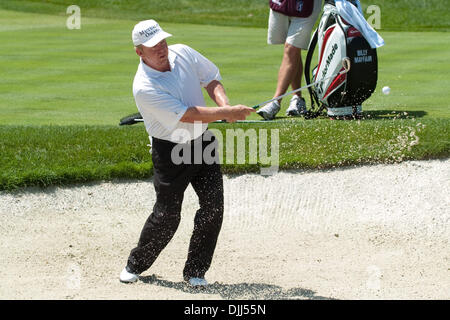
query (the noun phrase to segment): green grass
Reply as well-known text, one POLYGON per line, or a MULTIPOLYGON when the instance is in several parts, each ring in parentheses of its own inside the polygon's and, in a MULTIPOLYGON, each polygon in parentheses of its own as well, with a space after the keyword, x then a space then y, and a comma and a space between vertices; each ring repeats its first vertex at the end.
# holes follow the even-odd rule
POLYGON ((19 187, 35 185, 46 186, 53 184, 66 184, 96 180, 116 178, 142 178, 147 177, 152 167, 149 157, 148 149, 143 130, 129 130, 108 126, 97 127, 93 126, 32 126, 0 126, 0 152, 2 156, 0 179, 0 189, 12 190, 19 187))
MULTIPOLYGON (((30 13, 34 10, 53 14, 52 8, 63 1, 30 2, 1 1, 0 7, 19 5, 28 12, 0 10, 0 73, 0 191, 35 185, 43 186, 117 178, 146 178, 150 176, 152 166, 147 146, 148 138, 142 124, 131 127, 117 127, 120 118, 136 111, 131 88, 138 61, 130 41, 131 30, 136 20, 83 18, 81 30, 66 30, 65 15, 30 13)), ((297 168, 323 168, 356 164, 395 162, 410 159, 449 157, 450 94, 447 89, 450 85, 450 34, 445 32, 402 32, 380 31, 387 45, 379 49, 379 78, 378 89, 364 105, 366 120, 346 122, 319 119, 308 121, 301 119, 290 125, 280 123, 264 124, 263 128, 278 128, 280 132, 280 169, 297 168), (392 90, 389 96, 382 95, 380 89, 387 84, 392 90)), ((272 97, 283 47, 266 45, 266 29, 260 28, 221 26, 201 26, 192 24, 162 23, 163 27, 173 35, 168 44, 185 43, 195 48, 216 63, 220 69, 231 102, 253 105, 272 97)), ((225 172, 259 172, 259 165, 223 165, 225 172)), ((222 130, 239 125, 211 125, 222 130)), ((254 124, 240 125, 245 129, 260 127, 254 124)), ((121 5, 118 1, 105 1, 105 6, 115 3, 121 5)), ((284 110, 288 102, 285 98, 283 105, 284 110)), ((92 0, 92 10, 97 10, 92 0)))
MULTIPOLYGON (((227 1, 205 0, 166 0, 162 1, 152 0, 52 0, 2 0, 0 8, 12 10, 65 16, 67 6, 75 4, 81 8, 83 16, 89 17, 115 19, 142 20, 152 18, 160 21, 169 22, 216 25, 256 27, 267 28, 268 6, 268 0, 239 0, 227 1)), ((380 7, 381 13, 381 30, 430 31, 428 30, 445 31, 450 30, 450 13, 447 2, 443 0, 376 0, 366 1, 362 0, 362 6, 367 18, 371 15, 367 11, 368 5, 376 5, 380 7)))
MULTIPOLYGON (((104 125, 115 125, 122 116, 136 111, 131 87, 138 61, 130 40, 130 32, 134 22, 118 20, 87 20, 81 30, 67 30, 63 19, 53 16, 7 11, 0 11, 2 17, 0 37, 3 44, 0 48, 0 69, 4 74, 0 79, 0 124, 20 123, 37 125, 46 124, 68 125, 79 124, 104 125), (19 29, 11 30, 10 22, 27 21, 27 25, 21 24, 19 29)), ((366 110, 391 110, 421 112, 428 116, 449 117, 449 91, 441 89, 450 86, 449 70, 450 52, 450 33, 429 32, 425 33, 381 32, 387 44, 379 50, 379 89, 386 85, 392 88, 390 96, 384 96, 378 89, 365 105, 366 110)), ((282 46, 270 46, 265 43, 266 33, 265 29, 210 26, 206 29, 195 25, 166 23, 164 27, 174 35, 168 43, 185 43, 195 48, 216 63, 220 69, 231 102, 253 105, 273 97, 282 50, 282 46)))
MULTIPOLYGON (((63 185, 98 180, 108 180, 118 178, 149 178, 152 174, 152 167, 148 144, 148 137, 141 125, 132 127, 92 126, 0 126, 0 151, 2 159, 0 170, 0 190, 10 190, 30 186, 47 186, 57 184, 63 185)), ((449 121, 444 119, 425 119, 421 120, 399 117, 394 120, 378 120, 351 122, 320 120, 316 121, 303 121, 286 124, 267 123, 261 127, 268 129, 279 129, 280 169, 298 169, 327 168, 351 165, 398 162, 410 159, 425 159, 448 156, 450 144, 449 138, 449 121)), ((248 142, 246 146, 247 160, 245 164, 223 164, 223 173, 259 172, 261 164, 248 161, 248 142)), ((238 129, 236 124, 214 124, 209 127, 222 131, 226 143, 227 129, 238 129)), ((248 130, 258 128, 252 124, 240 124, 239 129, 248 130)), ((227 148, 223 142, 220 150, 224 156, 227 148)), ((237 141, 233 151, 236 155, 237 141)))

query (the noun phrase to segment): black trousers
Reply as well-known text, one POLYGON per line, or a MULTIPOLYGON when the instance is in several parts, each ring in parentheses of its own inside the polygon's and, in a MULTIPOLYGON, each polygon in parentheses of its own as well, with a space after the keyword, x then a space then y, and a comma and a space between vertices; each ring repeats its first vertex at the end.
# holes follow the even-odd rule
MULTIPOLYGON (((199 153, 209 146, 207 150, 211 150, 211 143, 218 144, 211 132, 206 131, 203 136, 184 145, 178 145, 169 141, 153 138, 152 149, 152 157, 154 168, 154 185, 156 193, 156 202, 152 212, 145 223, 140 236, 137 247, 131 250, 128 260, 127 267, 132 273, 140 274, 149 268, 172 238, 178 228, 184 193, 190 182, 199 199, 199 208, 195 215, 194 222, 194 229, 190 241, 187 259, 183 272, 185 281, 192 277, 204 277, 211 264, 223 218, 223 181, 219 162, 212 163, 203 159, 198 163, 199 153), (179 161, 173 161, 172 150, 177 147, 184 146, 181 155, 190 160, 178 165, 179 161), (204 141, 205 134, 209 134, 210 141, 204 141), (184 151, 189 151, 191 155, 186 155, 184 151)), ((209 153, 217 159, 216 149, 209 153)))

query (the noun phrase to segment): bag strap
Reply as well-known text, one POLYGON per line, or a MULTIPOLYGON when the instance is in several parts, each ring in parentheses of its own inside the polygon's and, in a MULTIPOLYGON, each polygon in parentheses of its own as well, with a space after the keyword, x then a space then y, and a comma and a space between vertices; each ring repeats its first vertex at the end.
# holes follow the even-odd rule
MULTIPOLYGON (((309 45, 304 68, 304 73, 307 86, 308 85, 312 83, 311 78, 311 73, 310 71, 312 58, 318 41, 318 29, 316 29, 312 37, 309 45)), ((314 103, 315 101, 318 105, 318 100, 316 95, 314 91, 313 92, 312 87, 308 87, 308 91, 310 95, 311 101, 311 109, 314 109, 314 103)))

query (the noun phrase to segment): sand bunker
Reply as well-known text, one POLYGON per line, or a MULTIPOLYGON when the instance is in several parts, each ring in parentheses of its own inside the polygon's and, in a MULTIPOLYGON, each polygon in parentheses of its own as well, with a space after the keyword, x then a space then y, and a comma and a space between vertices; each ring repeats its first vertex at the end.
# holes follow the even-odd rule
POLYGON ((126 261, 129 252, 135 245, 144 222, 151 210, 155 197, 152 181, 142 182, 133 181, 57 187, 42 190, 34 188, 17 193, 0 193, 0 299, 450 299, 450 160, 415 161, 392 165, 380 165, 321 171, 300 171, 284 172, 268 177, 257 175, 225 176, 225 217, 212 266, 206 277, 212 285, 204 291, 195 292, 185 287, 182 281, 182 273, 198 199, 190 186, 186 192, 180 226, 172 241, 138 283, 130 285, 120 284, 118 276, 126 261))

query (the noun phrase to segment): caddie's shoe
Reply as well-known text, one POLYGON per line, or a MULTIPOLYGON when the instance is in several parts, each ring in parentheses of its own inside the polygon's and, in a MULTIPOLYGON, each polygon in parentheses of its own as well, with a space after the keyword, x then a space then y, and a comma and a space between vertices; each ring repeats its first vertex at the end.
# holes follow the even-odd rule
POLYGON ((286 115, 289 116, 296 116, 305 115, 307 111, 306 107, 306 103, 304 99, 304 98, 295 95, 291 98, 290 103, 288 108, 286 111, 286 115))
POLYGON ((262 117, 266 120, 272 120, 274 119, 276 114, 280 111, 280 105, 278 101, 273 101, 260 108, 256 113, 262 117))
POLYGON ((136 282, 139 278, 139 274, 135 274, 129 271, 128 267, 125 267, 120 274, 120 282, 125 283, 132 283, 136 282))
POLYGON ((190 279, 186 282, 192 287, 197 288, 205 288, 208 284, 208 282, 203 278, 198 278, 192 277, 194 278, 188 278, 190 279))

